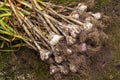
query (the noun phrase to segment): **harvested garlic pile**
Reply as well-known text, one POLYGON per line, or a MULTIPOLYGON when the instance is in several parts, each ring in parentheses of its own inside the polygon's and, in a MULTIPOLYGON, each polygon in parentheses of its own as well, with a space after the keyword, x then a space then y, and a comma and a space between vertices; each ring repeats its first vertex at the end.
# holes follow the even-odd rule
POLYGON ((87 71, 83 69, 86 68, 87 64, 87 55, 88 57, 90 52, 96 53, 95 52, 100 50, 101 46, 100 46, 102 43, 101 39, 103 39, 102 35, 103 36, 106 36, 102 29, 104 26, 101 20, 102 16, 102 14, 98 12, 97 13, 87 12, 87 11, 88 6, 81 3, 75 8, 75 10, 68 16, 75 20, 79 21, 78 23, 82 25, 66 23, 62 22, 61 23, 59 26, 63 33, 63 35, 53 34, 51 34, 50 43, 53 47, 53 52, 45 52, 40 54, 41 59, 47 62, 50 66, 50 74, 55 76, 56 80, 58 75, 61 76, 60 79, 61 80, 62 76, 62 75, 66 75, 70 73, 77 73, 81 74, 82 69, 83 71, 87 71))

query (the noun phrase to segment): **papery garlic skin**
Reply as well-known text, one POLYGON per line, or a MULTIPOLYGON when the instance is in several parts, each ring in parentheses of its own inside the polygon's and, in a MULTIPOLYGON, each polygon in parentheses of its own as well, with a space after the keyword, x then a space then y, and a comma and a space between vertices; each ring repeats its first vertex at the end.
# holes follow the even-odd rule
POLYGON ((88 22, 84 23, 84 27, 83 25, 84 29, 85 30, 90 30, 93 26, 94 25, 90 22, 88 22))
POLYGON ((55 34, 51 37, 53 38, 50 40, 50 44, 53 46, 56 45, 63 36, 55 34))
POLYGON ((78 8, 80 11, 86 11, 88 7, 85 5, 81 3, 79 3, 78 8))
POLYGON ((91 15, 96 19, 101 19, 102 17, 101 13, 97 12, 97 13, 91 15))
POLYGON ((55 59, 56 63, 61 63, 63 60, 64 59, 60 56, 55 56, 55 59))
POLYGON ((43 61, 48 59, 52 53, 50 51, 44 50, 40 52, 40 57, 42 61, 43 59, 43 61))

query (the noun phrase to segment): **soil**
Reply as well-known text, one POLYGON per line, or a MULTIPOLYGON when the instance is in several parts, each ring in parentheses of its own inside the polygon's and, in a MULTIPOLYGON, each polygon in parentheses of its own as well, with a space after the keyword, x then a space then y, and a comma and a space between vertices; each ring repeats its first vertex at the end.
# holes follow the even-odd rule
MULTIPOLYGON (((96 0, 95 3, 95 7, 91 7, 93 8, 89 9, 95 12, 101 12, 106 15, 106 18, 104 20, 108 26, 108 27, 105 31, 108 35, 109 39, 103 46, 102 50, 98 52, 93 56, 86 57, 81 55, 80 59, 78 58, 77 58, 73 60, 74 56, 71 58, 71 61, 76 62, 79 60, 82 65, 84 66, 80 67, 85 69, 81 69, 78 71, 82 74, 76 73, 77 74, 72 74, 72 73, 66 76, 63 75, 63 80, 120 80, 120 40, 120 18, 120 1, 118 0, 96 0)), ((0 53, 0 80, 54 80, 54 79, 49 73, 49 69, 48 65, 44 62, 42 62, 37 54, 38 53, 33 50, 29 49, 25 47, 22 47, 18 52, 12 53, 0 53)), ((57 77, 59 77, 59 74, 56 74, 57 77)), ((78 63, 77 65, 79 65, 78 63)))

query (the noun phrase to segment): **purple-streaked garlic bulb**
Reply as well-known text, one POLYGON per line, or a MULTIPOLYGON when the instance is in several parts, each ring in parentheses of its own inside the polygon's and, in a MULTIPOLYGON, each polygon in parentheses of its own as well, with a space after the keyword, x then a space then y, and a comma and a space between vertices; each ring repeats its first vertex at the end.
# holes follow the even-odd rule
POLYGON ((81 51, 83 52, 87 51, 87 47, 86 43, 82 43, 81 46, 81 51))

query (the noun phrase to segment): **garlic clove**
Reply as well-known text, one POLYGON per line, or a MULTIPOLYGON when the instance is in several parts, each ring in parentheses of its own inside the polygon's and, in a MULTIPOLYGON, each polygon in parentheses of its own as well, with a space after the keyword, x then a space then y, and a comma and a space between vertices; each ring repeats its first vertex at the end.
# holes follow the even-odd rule
POLYGON ((97 12, 97 13, 91 15, 96 19, 101 19, 102 17, 101 13, 97 12))
POLYGON ((50 40, 50 44, 53 46, 56 45, 63 36, 55 34, 51 37, 53 38, 50 40))

